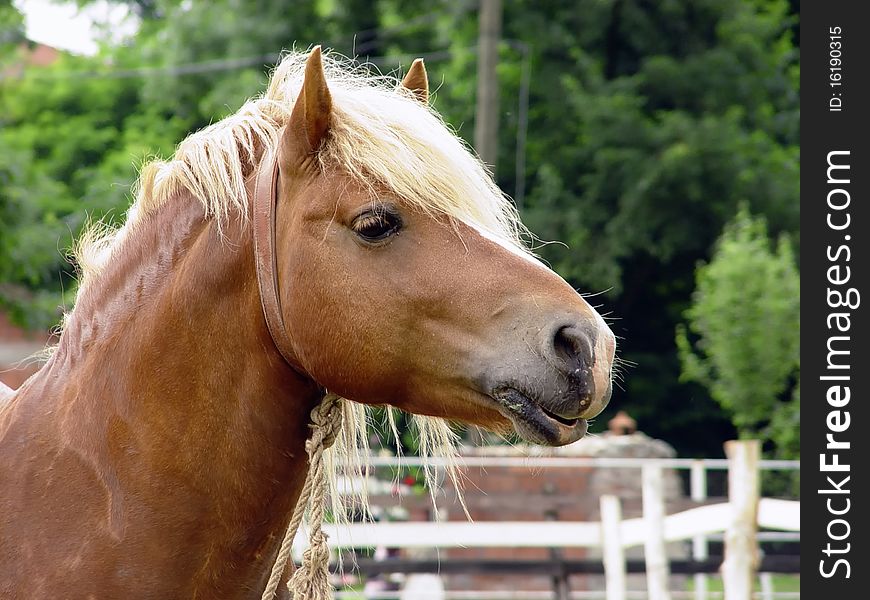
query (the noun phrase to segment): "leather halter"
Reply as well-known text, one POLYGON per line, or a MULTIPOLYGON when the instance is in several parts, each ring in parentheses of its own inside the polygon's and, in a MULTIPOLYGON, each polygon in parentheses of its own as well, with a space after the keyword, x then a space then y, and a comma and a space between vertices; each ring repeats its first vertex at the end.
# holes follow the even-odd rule
POLYGON ((262 306, 268 330, 273 341, 282 357, 293 369, 303 375, 302 369, 294 357, 293 346, 286 329, 281 309, 277 268, 276 231, 276 213, 278 170, 277 151, 265 154, 258 165, 253 196, 252 219, 255 261, 258 284, 262 306))

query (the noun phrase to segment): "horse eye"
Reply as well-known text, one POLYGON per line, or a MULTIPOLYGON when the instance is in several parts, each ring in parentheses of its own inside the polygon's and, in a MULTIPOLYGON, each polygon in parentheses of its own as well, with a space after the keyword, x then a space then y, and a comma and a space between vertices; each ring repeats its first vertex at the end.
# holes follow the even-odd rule
POLYGON ((382 212, 376 213, 372 212, 363 214, 355 220, 352 226, 353 230, 359 237, 368 242, 375 242, 382 241, 395 234, 401 229, 401 221, 398 215, 387 212, 382 212))

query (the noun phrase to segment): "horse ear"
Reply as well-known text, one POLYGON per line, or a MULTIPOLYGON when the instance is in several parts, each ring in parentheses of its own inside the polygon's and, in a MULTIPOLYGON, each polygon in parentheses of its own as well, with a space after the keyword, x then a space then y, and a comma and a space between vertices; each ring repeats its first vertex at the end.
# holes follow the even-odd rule
POLYGON ((317 151, 320 147, 330 126, 332 103, 323 67, 321 46, 314 47, 307 59, 302 87, 291 114, 283 135, 282 146, 283 151, 294 150, 299 159, 317 151))
POLYGON ((422 58, 417 58, 412 64, 408 72, 402 80, 401 85, 414 93, 414 94, 421 103, 427 104, 429 96, 428 79, 425 67, 422 58))

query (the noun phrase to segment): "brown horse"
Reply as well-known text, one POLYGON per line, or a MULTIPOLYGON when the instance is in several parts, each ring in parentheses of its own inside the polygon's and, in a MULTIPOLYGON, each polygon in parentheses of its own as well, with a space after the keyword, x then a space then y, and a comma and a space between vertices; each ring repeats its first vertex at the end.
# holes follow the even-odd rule
POLYGON ((481 164, 429 107, 425 71, 418 60, 400 85, 358 74, 316 49, 307 55, 290 54, 279 65, 264 96, 182 143, 172 161, 151 163, 142 172, 135 201, 120 231, 87 236, 79 252, 83 275, 79 294, 54 354, 0 409, 0 596, 4 599, 259 598, 309 465, 302 445, 309 432, 309 413, 328 390, 356 403, 393 406, 414 413, 512 432, 531 442, 557 446, 578 440, 609 399, 614 337, 599 315, 562 279, 524 250, 517 216, 481 164), (277 201, 273 237, 279 308, 290 356, 283 359, 264 319, 252 231, 258 218, 251 198, 260 161, 275 160, 277 201))

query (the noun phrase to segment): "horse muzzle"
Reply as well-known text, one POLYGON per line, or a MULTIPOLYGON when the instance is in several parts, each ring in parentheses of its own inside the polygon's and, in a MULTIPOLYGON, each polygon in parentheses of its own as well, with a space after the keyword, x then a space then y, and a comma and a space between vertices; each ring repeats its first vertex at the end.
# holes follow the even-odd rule
MULTIPOLYGON (((494 400, 500 413, 511 422, 516 433, 527 442, 552 446, 561 446, 581 439, 587 432, 588 420, 596 416, 607 406, 612 392, 611 371, 615 348, 614 336, 606 326, 595 321, 591 326, 557 322, 554 326, 538 334, 537 352, 522 352, 522 358, 517 358, 490 371, 485 388, 488 396, 494 400)), ((533 345, 525 344, 527 350, 533 345)))

